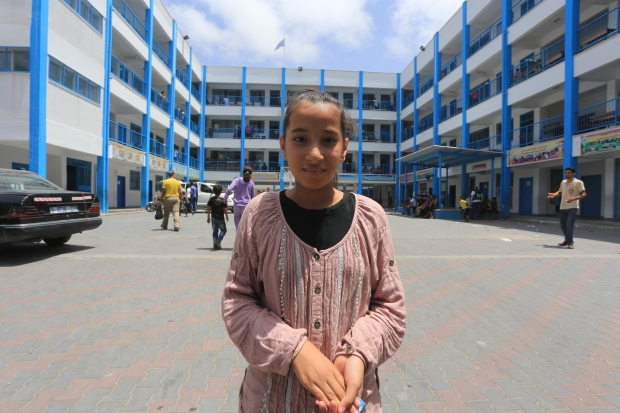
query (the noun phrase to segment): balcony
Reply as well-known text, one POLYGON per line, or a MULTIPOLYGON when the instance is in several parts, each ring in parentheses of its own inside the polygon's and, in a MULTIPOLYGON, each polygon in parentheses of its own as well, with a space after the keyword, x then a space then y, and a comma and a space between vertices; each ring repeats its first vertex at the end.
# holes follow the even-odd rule
POLYGON ((457 54, 449 60, 444 65, 441 69, 441 79, 442 79, 455 70, 462 64, 462 53, 460 52, 457 54))
POLYGON ((152 138, 150 138, 150 153, 153 155, 166 159, 167 155, 166 152, 166 145, 163 143, 156 140, 152 138))
POLYGON ((418 128, 418 133, 421 133, 433 127, 433 115, 432 113, 420 121, 418 128))
POLYGON ((395 179, 394 172, 394 164, 363 164, 362 169, 363 180, 378 180, 383 181, 387 180, 390 181, 395 179))
POLYGON ((441 108, 440 117, 440 123, 455 116, 462 113, 462 98, 460 98, 454 101, 453 101, 446 105, 441 108))
POLYGON ((166 67, 170 67, 170 58, 169 56, 163 47, 154 39, 153 40, 153 53, 164 63, 166 67))
POLYGON ((275 107, 279 108, 281 105, 281 101, 280 97, 276 97, 254 96, 250 96, 246 101, 246 106, 269 107, 275 107))
POLYGON ((472 56, 498 36, 502 34, 502 21, 501 17, 492 24, 473 40, 470 44, 470 56, 472 56))
POLYGON ((510 136, 511 148, 527 146, 534 144, 559 138, 564 136, 564 115, 560 115, 530 125, 515 129, 510 132, 510 136))
POLYGON ((365 142, 390 143, 395 143, 395 134, 390 132, 362 132, 362 140, 365 142))
POLYGON ((470 91, 469 102, 469 107, 472 107, 487 100, 496 95, 501 93, 502 89, 502 80, 501 76, 489 81, 470 91))
POLYGON ((184 86, 189 89, 189 81, 183 72, 177 67, 175 72, 177 79, 179 79, 184 86))
MULTIPOLYGON (((206 171, 232 172, 239 172, 241 168, 240 164, 241 165, 240 161, 213 160, 205 160, 204 169, 206 171)), ((279 165, 275 171, 279 172, 280 170, 279 165)))
POLYGON ((190 156, 189 159, 189 164, 190 168, 197 169, 198 169, 199 165, 198 159, 190 156))
POLYGON ((143 150, 143 140, 144 136, 140 133, 130 129, 124 125, 110 120, 109 125, 109 139, 119 143, 139 150, 143 150))
POLYGON ((392 102, 388 101, 380 101, 376 99, 372 100, 362 100, 362 110, 381 111, 395 111, 395 106, 392 102))
POLYGON ((419 96, 421 96, 427 91, 433 87, 434 84, 434 80, 432 75, 431 77, 421 84, 420 87, 419 92, 419 96))
POLYGON ((501 134, 490 137, 473 142, 470 142, 468 146, 469 149, 484 150, 488 150, 502 152, 502 138, 501 134))
POLYGON ((176 108, 175 109, 175 120, 184 126, 188 125, 187 124, 187 118, 185 112, 176 108))
POLYGON ((148 32, 145 26, 127 4, 122 0, 113 0, 113 6, 117 11, 138 34, 142 39, 146 41, 148 32))
POLYGON ((403 99, 402 104, 402 110, 414 101, 414 93, 412 92, 403 99))
POLYGON ((141 95, 146 97, 146 86, 144 81, 132 71, 128 68, 119 60, 116 57, 112 56, 111 69, 111 73, 115 75, 117 78, 125 83, 141 95))
POLYGON ((201 102, 201 96, 199 91, 192 85, 191 84, 190 89, 191 93, 194 98, 197 99, 198 102, 201 102))
MULTIPOLYGON (((241 106, 241 96, 237 96, 215 95, 207 95, 207 100, 206 104, 210 106, 241 106)), ((279 103, 277 106, 280 107, 279 103)))
POLYGON ((190 120, 189 122, 190 130, 193 133, 198 136, 200 136, 200 125, 190 120))
POLYGON ((358 109, 358 101, 354 99, 338 99, 343 105, 346 109, 355 110, 353 109, 358 109))
POLYGON ((163 111, 168 114, 169 107, 169 103, 166 98, 165 98, 159 93, 154 89, 152 89, 151 92, 151 102, 161 109, 163 111))
POLYGON ((521 0, 513 6, 511 11, 512 17, 511 19, 512 25, 531 10, 543 0, 521 0))
POLYGON ((186 155, 184 152, 177 150, 175 150, 173 155, 173 159, 175 163, 178 163, 184 165, 186 161, 186 155))
POLYGON ((412 125, 411 127, 405 128, 403 131, 402 137, 401 141, 403 142, 414 137, 414 128, 412 125))
MULTIPOLYGON (((246 126, 246 130, 245 137, 247 139, 279 139, 280 132, 279 129, 269 129, 263 128, 249 127, 249 130, 246 126)), ((240 128, 239 131, 240 134, 240 128)))
POLYGON ((620 7, 617 7, 579 29, 578 33, 579 45, 578 52, 582 51, 614 35, 618 34, 620 27, 620 7))
POLYGON ((590 106, 577 111, 577 133, 604 128, 610 126, 615 126, 620 125, 620 111, 619 113, 620 98, 616 98, 611 100, 590 106))
POLYGON ((511 87, 535 75, 552 67, 565 60, 565 54, 564 39, 562 39, 546 48, 537 54, 525 60, 511 69, 510 73, 512 81, 511 87))

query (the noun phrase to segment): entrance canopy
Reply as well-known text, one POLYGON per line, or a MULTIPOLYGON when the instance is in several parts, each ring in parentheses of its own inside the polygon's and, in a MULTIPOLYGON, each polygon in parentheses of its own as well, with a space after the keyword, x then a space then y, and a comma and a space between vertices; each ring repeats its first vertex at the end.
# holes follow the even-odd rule
POLYGON ((409 165, 413 165, 425 168, 450 168, 476 162, 484 161, 502 156, 501 152, 462 148, 451 147, 443 146, 433 145, 398 159, 396 160, 409 165))

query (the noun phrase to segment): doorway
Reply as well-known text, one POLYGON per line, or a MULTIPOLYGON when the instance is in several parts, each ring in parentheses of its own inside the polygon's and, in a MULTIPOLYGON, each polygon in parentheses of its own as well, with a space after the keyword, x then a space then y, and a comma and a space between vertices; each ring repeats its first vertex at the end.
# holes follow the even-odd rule
POLYGON ((488 197, 489 195, 489 183, 487 182, 481 182, 479 188, 482 195, 488 197))
POLYGON ((533 177, 528 178, 520 178, 519 185, 519 214, 524 215, 532 215, 533 193, 533 177))
POLYGON ((456 185, 450 185, 449 188, 448 203, 447 207, 450 208, 454 208, 456 204, 456 185))
POLYGON ((117 208, 125 208, 126 192, 125 181, 126 181, 124 176, 117 176, 117 208))
POLYGON ((92 166, 91 162, 81 160, 72 158, 67 158, 66 166, 67 184, 67 190, 78 191, 83 191, 90 192, 92 187, 91 184, 92 166))
POLYGON ((534 120, 534 111, 531 111, 520 116, 520 130, 519 132, 520 146, 525 146, 533 144, 534 138, 534 126, 533 128, 534 120))
MULTIPOLYGON (((581 176, 588 197, 580 201, 580 215, 583 217, 600 218, 601 216, 602 181, 602 175, 581 176)), ((577 196, 580 194, 576 194, 573 196, 577 196)))

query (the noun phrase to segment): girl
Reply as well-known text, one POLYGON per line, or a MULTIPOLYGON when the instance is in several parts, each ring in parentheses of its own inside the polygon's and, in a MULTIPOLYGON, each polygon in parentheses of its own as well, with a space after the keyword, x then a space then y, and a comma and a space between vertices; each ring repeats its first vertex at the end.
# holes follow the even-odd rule
POLYGON ((280 136, 280 147, 295 179, 296 187, 286 191, 263 193, 248 204, 239 227, 222 300, 222 313, 229 335, 249 364, 240 391, 240 412, 355 412, 361 405, 360 396, 367 404, 365 413, 382 412, 377 368, 396 352, 404 337, 406 321, 403 289, 395 261, 389 226, 383 208, 371 199, 339 191, 335 187, 339 164, 345 160, 350 133, 356 128, 341 103, 327 94, 310 89, 288 100, 284 118, 284 135, 280 136))

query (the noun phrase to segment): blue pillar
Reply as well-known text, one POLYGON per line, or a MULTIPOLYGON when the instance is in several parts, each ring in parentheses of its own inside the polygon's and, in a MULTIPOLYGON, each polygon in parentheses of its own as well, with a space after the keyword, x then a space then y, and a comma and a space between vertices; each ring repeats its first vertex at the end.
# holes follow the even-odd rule
MULTIPOLYGON (((439 135, 438 127, 440 122, 441 104, 441 96, 439 93, 439 85, 441 69, 441 54, 439 51, 439 33, 437 32, 434 37, 434 55, 433 76, 434 80, 433 93, 433 145, 441 145, 441 138, 439 135)), ((434 179, 433 178, 434 184, 433 185, 439 198, 441 197, 441 186, 440 175, 435 170, 434 179)))
POLYGON ((495 195, 494 189, 495 181, 495 160, 493 157, 491 160, 491 171, 490 194, 489 198, 492 199, 495 195))
MULTIPOLYGON (((396 132, 396 148, 395 159, 398 159, 402 157, 401 149, 402 135, 402 123, 401 119, 402 101, 402 97, 401 80, 400 73, 396 73, 396 78, 396 126, 395 124, 396 132)), ((401 162, 395 162, 396 165, 395 172, 394 207, 400 204, 400 188, 401 162)))
POLYGON ((109 175, 108 171, 109 161, 108 156, 109 134, 110 100, 110 70, 111 58, 112 36, 112 19, 113 15, 112 8, 112 0, 107 0, 106 7, 105 34, 104 71, 103 98, 103 103, 102 107, 103 113, 102 138, 102 155, 97 158, 97 187, 96 192, 99 198, 100 204, 100 209, 103 214, 108 213, 108 201, 109 175))
POLYGON ((320 90, 323 91, 325 90, 325 70, 323 69, 321 69, 320 80, 320 90))
POLYGON ((177 47, 177 25, 176 21, 173 21, 172 34, 172 40, 169 44, 169 52, 171 68, 171 83, 168 89, 170 125, 167 131, 166 143, 167 147, 167 155, 166 157, 169 163, 169 169, 173 171, 174 157, 174 145, 175 139, 174 134, 176 99, 176 77, 175 73, 177 62, 177 55, 176 51, 177 47))
MULTIPOLYGON (((464 149, 469 147, 469 142, 470 128, 467 119, 467 110, 470 104, 469 98, 470 90, 470 76, 467 71, 467 60, 470 55, 470 27, 467 23, 467 9, 468 3, 465 1, 462 8, 463 17, 462 26, 463 24, 462 47, 462 125, 462 130, 461 145, 464 149)), ((465 197, 469 193, 468 182, 469 178, 467 172, 466 165, 462 165, 461 170, 461 195, 465 197)))
POLYGON ((148 59, 145 63, 144 68, 144 73, 146 88, 147 105, 146 106, 146 114, 143 115, 142 128, 144 136, 143 147, 145 154, 145 164, 142 168, 141 173, 141 207, 145 208, 150 201, 149 197, 150 165, 150 139, 151 121, 150 117, 151 109, 152 80, 153 38, 153 19, 154 1, 150 0, 150 7, 146 12, 147 37, 148 53, 148 59))
MULTIPOLYGON (((417 102, 419 95, 420 80, 417 68, 417 55, 414 59, 414 118, 414 124, 413 129, 414 135, 413 137, 414 141, 413 148, 413 152, 418 152, 417 138, 419 123, 419 111, 417 107, 417 102)), ((415 164, 413 167, 414 195, 418 195, 418 182, 416 176, 417 167, 415 164)))
POLYGON ((205 152, 206 126, 206 115, 207 85, 206 81, 207 73, 207 66, 202 66, 202 78, 200 90, 201 100, 200 134, 200 146, 198 155, 199 173, 199 178, 200 182, 204 182, 204 174, 205 152))
POLYGON ((32 11, 30 35, 30 94, 29 123, 29 170, 34 172, 45 178, 46 174, 46 106, 48 67, 48 31, 49 5, 47 0, 32 0, 32 11))
POLYGON ((438 185, 438 190, 436 190, 438 203, 438 208, 442 208, 442 174, 443 170, 442 157, 440 153, 439 158, 439 166, 437 175, 438 175, 437 179, 438 185))
MULTIPOLYGON (((286 85, 286 69, 282 67, 281 72, 281 92, 280 96, 281 106, 281 114, 279 128, 279 132, 282 137, 284 134, 284 117, 285 107, 286 85)), ((282 172, 282 168, 284 167, 284 160, 283 155, 281 150, 280 152, 279 160, 280 172, 280 190, 284 190, 284 176, 282 172)))
POLYGON ((500 201, 504 208, 504 214, 509 214, 510 210, 511 183, 510 174, 510 169, 506 158, 507 153, 511 146, 511 136, 510 129, 512 113, 511 108, 508 104, 508 90, 511 78, 510 76, 512 61, 512 52, 511 47, 508 43, 508 28, 511 23, 511 16, 512 0, 502 0, 502 148, 501 183, 500 190, 501 188, 500 201))
POLYGON ((241 161, 240 163, 241 167, 239 172, 241 177, 243 169, 245 166, 245 129, 246 121, 245 117, 246 99, 246 91, 247 85, 246 80, 247 68, 244 66, 242 69, 242 91, 241 124, 241 140, 240 157, 241 161))
POLYGON ((573 136, 576 132, 576 113, 578 109, 579 97, 579 79, 575 77, 574 64, 574 56, 578 49, 578 36, 580 9, 580 4, 579 0, 567 0, 565 8, 566 27, 565 32, 565 89, 564 112, 564 149, 563 168, 574 167, 577 173, 578 163, 578 159, 573 156, 573 136))
POLYGON ((187 86, 188 92, 188 101, 186 104, 186 120, 185 125, 187 129, 187 135, 185 143, 185 157, 186 175, 184 181, 189 182, 190 169, 189 160, 190 156, 191 140, 191 129, 190 125, 191 117, 191 101, 192 97, 191 88, 192 86, 191 81, 192 77, 193 55, 193 51, 190 46, 190 53, 189 64, 187 67, 187 71, 186 78, 189 82, 187 86))
POLYGON ((362 133, 363 111, 363 71, 359 71, 359 76, 358 99, 358 160, 357 164, 358 174, 358 186, 357 193, 362 195, 363 191, 362 168, 362 158, 363 142, 362 133))

